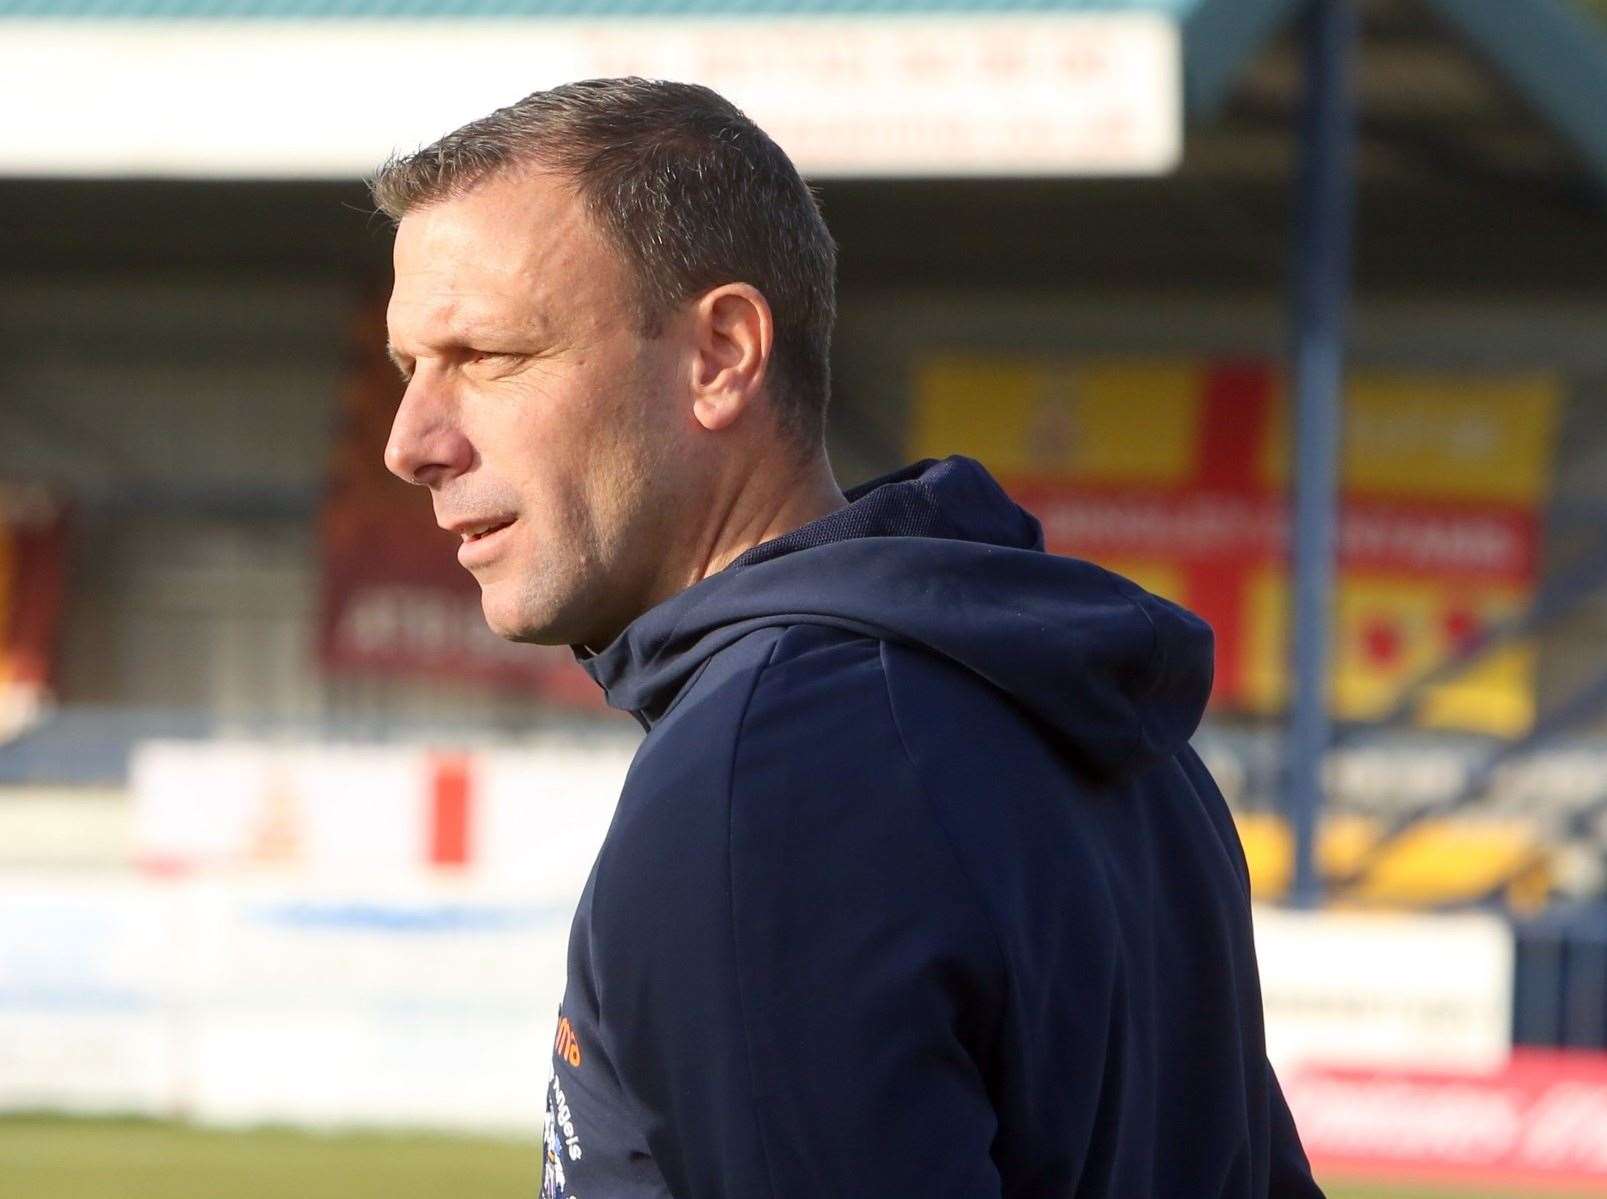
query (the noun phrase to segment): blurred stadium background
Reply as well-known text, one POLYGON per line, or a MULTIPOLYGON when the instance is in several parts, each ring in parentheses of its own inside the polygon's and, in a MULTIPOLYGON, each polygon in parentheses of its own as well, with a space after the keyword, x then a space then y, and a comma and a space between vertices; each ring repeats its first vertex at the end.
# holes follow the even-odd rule
POLYGON ((359 180, 382 159, 537 87, 592 74, 698 78, 744 104, 816 181, 843 254, 832 453, 846 484, 922 455, 977 455, 1044 519, 1052 549, 1094 558, 1194 607, 1217 629, 1219 661, 1211 714, 1197 741, 1237 813, 1254 879, 1270 1046, 1319 1172, 1338 1195, 1607 1193, 1607 5, 1595 0, 250 0, 0 0, 0 878, 0 1112, 0 1196, 243 1195, 534 1193, 541 1098, 568 920, 637 736, 563 654, 497 643, 426 502, 384 474, 379 457, 398 385, 382 351, 389 239, 359 180), (1338 517, 1324 667, 1290 669, 1295 627, 1322 630, 1322 605, 1299 607, 1290 546, 1313 546, 1288 497, 1328 456, 1338 517), (1339 433, 1296 450, 1296 400, 1325 377, 1290 371, 1331 338, 1351 286, 1339 433), (1298 707, 1298 678, 1318 679, 1320 704, 1298 707))

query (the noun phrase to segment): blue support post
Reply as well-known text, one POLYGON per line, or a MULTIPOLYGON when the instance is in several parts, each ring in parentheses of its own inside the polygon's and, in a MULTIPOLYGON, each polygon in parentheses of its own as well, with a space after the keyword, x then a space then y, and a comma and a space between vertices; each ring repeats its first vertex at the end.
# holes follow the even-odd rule
POLYGON ((1346 316, 1349 298, 1353 212, 1354 106, 1349 69, 1357 32, 1352 0, 1309 0, 1303 18, 1306 83, 1296 233, 1295 330, 1292 379, 1295 403, 1291 553, 1293 592, 1293 688, 1288 739, 1286 809, 1295 837, 1295 868, 1291 899, 1299 906, 1314 906, 1321 901, 1321 881, 1315 866, 1314 844, 1322 799, 1321 766, 1330 736, 1329 695, 1331 634, 1338 518, 1338 477, 1346 316))

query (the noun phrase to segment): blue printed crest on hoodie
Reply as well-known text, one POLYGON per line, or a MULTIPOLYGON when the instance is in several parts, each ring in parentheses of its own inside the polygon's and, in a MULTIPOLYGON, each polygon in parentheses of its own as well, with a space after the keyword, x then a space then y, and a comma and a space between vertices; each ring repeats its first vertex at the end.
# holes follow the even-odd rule
POLYGON ((586 665, 613 705, 634 712, 647 729, 575 919, 549 1099, 544 1193, 556 1199, 910 1197, 1318 1196, 1265 1054, 1243 858, 1222 799, 1188 744, 1210 691, 1211 631, 1193 615, 1092 564, 1043 553, 1040 527, 972 460, 921 463, 851 492, 848 507, 756 548, 722 571, 645 613, 586 665))

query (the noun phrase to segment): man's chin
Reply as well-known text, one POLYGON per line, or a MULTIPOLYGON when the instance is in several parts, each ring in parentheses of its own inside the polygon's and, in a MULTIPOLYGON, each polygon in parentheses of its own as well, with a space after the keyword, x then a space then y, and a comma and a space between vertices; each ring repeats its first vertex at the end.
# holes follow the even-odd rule
POLYGON ((486 617, 488 626, 493 633, 504 640, 517 643, 554 646, 571 644, 564 637, 549 628, 530 625, 522 622, 497 619, 487 612, 486 617))
POLYGON ((567 646, 573 644, 570 640, 560 635, 541 630, 520 630, 506 633, 498 632, 498 636, 510 642, 548 647, 567 646))
POLYGON ((517 643, 548 646, 567 646, 575 643, 566 633, 562 622, 541 619, 526 611, 512 610, 497 602, 482 589, 482 611, 490 631, 502 639, 517 643))

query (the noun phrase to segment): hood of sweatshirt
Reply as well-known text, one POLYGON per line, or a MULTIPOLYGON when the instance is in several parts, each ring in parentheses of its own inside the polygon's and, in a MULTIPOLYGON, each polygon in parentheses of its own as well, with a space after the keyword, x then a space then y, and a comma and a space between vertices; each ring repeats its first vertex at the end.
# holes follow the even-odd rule
POLYGON ((1012 501, 979 463, 959 456, 922 462, 851 490, 846 507, 749 551, 723 570, 642 614, 603 650, 576 654, 614 706, 632 712, 649 728, 664 714, 712 656, 760 627, 823 624, 917 647, 950 660, 1004 692, 1090 767, 1106 777, 1126 776, 1178 751, 1197 727, 1212 685, 1212 632, 1200 618, 1091 563, 1046 553, 1038 521, 1012 501))

